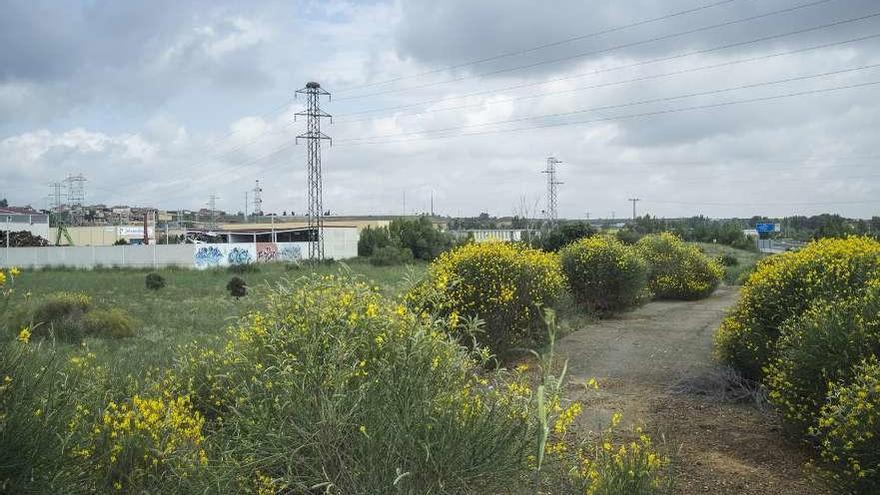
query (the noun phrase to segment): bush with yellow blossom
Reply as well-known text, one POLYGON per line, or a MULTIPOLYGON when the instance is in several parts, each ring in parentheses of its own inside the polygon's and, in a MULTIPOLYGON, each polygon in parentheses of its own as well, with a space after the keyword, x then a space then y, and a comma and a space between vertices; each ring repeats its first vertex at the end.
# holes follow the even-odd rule
POLYGON ((668 232, 644 236, 635 245, 637 250, 648 264, 648 287, 656 299, 668 299, 696 300, 709 296, 718 286, 724 274, 724 269, 718 261, 703 254, 696 245, 686 243, 674 234, 668 232))
POLYGON ((593 310, 604 311, 615 311, 629 308, 646 300, 650 294, 647 288, 647 264, 632 248, 609 236, 592 236, 569 244, 559 252, 562 267, 575 300, 593 310))
POLYGON ((594 495, 653 495, 670 492, 673 480, 671 474, 669 457, 655 446, 651 438, 639 426, 627 431, 619 428, 623 416, 619 413, 613 413, 609 426, 596 436, 585 436, 569 430, 571 425, 582 410, 581 404, 576 402, 561 411, 554 424, 552 438, 546 449, 549 457, 565 475, 557 477, 560 486, 552 487, 557 491, 567 493, 580 493, 594 495))
POLYGON ((851 373, 852 379, 830 383, 827 400, 821 410, 817 425, 810 432, 815 439, 820 453, 819 470, 835 489, 835 493, 850 493, 867 494, 880 492, 880 364, 874 354, 854 367, 851 373))
POLYGON ((373 286, 347 276, 312 276, 281 284, 269 294, 266 310, 250 313, 216 346, 189 346, 176 371, 177 393, 188 394, 195 408, 208 418, 209 439, 207 475, 227 480, 229 492, 260 493, 299 493, 329 486, 341 493, 377 493, 396 491, 407 493, 498 493, 527 476, 526 453, 534 438, 534 419, 530 409, 533 400, 530 388, 514 373, 500 372, 490 380, 482 375, 480 358, 450 338, 442 323, 414 313, 401 304, 383 298, 373 286))
POLYGON ((82 442, 72 450, 72 456, 83 464, 83 471, 88 473, 86 484, 96 491, 105 493, 115 491, 137 492, 161 485, 207 463, 207 456, 202 446, 204 439, 203 428, 204 420, 200 414, 193 409, 188 396, 164 397, 142 397, 136 394, 133 398, 121 402, 109 401, 85 434, 82 442))
POLYGON ((672 480, 669 470, 669 459, 654 447, 652 439, 639 428, 634 429, 635 438, 629 441, 621 440, 615 441, 613 426, 603 434, 600 441, 588 448, 578 451, 579 467, 573 474, 576 484, 580 486, 578 492, 593 495, 650 495, 662 493, 669 493, 672 480))
POLYGON ((406 297, 409 305, 417 311, 425 311, 450 321, 454 328, 463 317, 482 319, 483 327, 476 337, 478 343, 487 347, 500 356, 512 348, 529 348, 543 345, 546 341, 547 331, 543 321, 543 308, 553 306, 565 290, 565 280, 558 259, 555 255, 514 243, 488 242, 467 244, 442 254, 429 266, 425 280, 413 288, 406 297))
POLYGON ((814 425, 820 409, 826 401, 829 383, 848 380, 851 376, 853 367, 866 357, 876 355, 880 350, 880 279, 863 296, 843 301, 820 301, 803 313, 788 320, 782 325, 781 336, 777 342, 774 356, 765 370, 765 383, 770 401, 781 413, 786 422, 796 427, 802 432, 814 425))
POLYGON ((749 378, 760 378, 763 374, 763 369, 771 358, 783 323, 793 316, 801 314, 818 300, 837 301, 850 299, 864 294, 868 281, 880 277, 880 242, 867 237, 850 237, 845 239, 823 239, 812 242, 799 251, 776 255, 761 261, 742 289, 739 301, 718 330, 715 341, 716 352, 722 361, 738 369, 749 378))

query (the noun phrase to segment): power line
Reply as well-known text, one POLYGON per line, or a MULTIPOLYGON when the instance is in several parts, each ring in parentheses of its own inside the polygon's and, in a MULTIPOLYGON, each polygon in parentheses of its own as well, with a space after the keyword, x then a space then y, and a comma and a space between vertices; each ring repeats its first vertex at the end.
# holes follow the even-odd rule
MULTIPOLYGON (((665 166, 674 165, 701 165, 705 166, 718 165, 718 162, 713 162, 690 160, 683 161, 677 160, 661 160, 657 161, 653 160, 649 161, 608 161, 578 162, 584 165, 601 165, 624 166, 652 166, 661 165, 665 166)), ((871 154, 869 155, 847 155, 830 157, 812 156, 807 156, 781 160, 770 160, 762 159, 760 162, 750 161, 750 163, 764 164, 793 163, 800 163, 806 161, 820 161, 832 159, 851 159, 855 160, 866 159, 875 159, 880 158, 880 154, 871 154)), ((847 166, 873 166, 876 164, 850 164, 847 166)), ((747 157, 742 157, 738 160, 751 160, 747 157)), ((809 168, 809 166, 798 165, 798 168, 802 167, 809 168)), ((821 164, 813 167, 823 167, 821 164)))
MULTIPOLYGON (((288 150, 295 147, 295 142, 290 142, 276 149, 242 164, 230 168, 241 169, 249 167, 257 163, 277 155, 284 151, 288 150)), ((227 177, 218 183, 222 184, 240 179, 241 177, 233 174, 229 174, 225 171, 221 171, 212 175, 225 174, 227 177)), ((161 198, 164 201, 192 197, 188 192, 173 196, 165 196, 161 198)), ((278 168, 287 163, 282 163, 268 169, 259 170, 246 177, 252 177, 259 173, 265 173, 278 168)), ((176 186, 179 182, 168 182, 161 186, 168 187, 176 186)), ((215 186, 218 182, 213 182, 210 186, 215 186)), ((192 180, 188 181, 192 188, 192 180)), ((202 177, 197 180, 204 180, 205 177, 202 177)))
MULTIPOLYGON (((719 46, 692 52, 648 60, 633 64, 608 68, 590 73, 551 79, 545 82, 523 84, 499 89, 505 90, 545 84, 562 80, 589 76, 602 72, 611 71, 689 56, 699 54, 703 54, 734 47, 739 47, 756 43, 790 36, 860 21, 879 16, 879 12, 848 19, 774 35, 719 46)), ((880 33, 872 35, 798 49, 780 53, 746 59, 741 61, 735 61, 708 66, 704 68, 713 68, 733 64, 739 62, 745 62, 799 53, 871 39, 880 37, 880 33)), ((267 156, 258 158, 243 165, 234 165, 202 175, 194 180, 203 181, 225 174, 237 168, 249 166, 255 162, 264 160, 267 156)), ((415 106, 440 101, 451 101, 457 99, 489 93, 496 90, 466 94, 459 97, 447 98, 397 107, 391 109, 415 106)), ((270 132, 266 132, 249 141, 215 156, 220 156, 253 144, 270 132)), ((629 82, 634 82, 638 80, 629 80, 585 87, 579 89, 590 89, 629 82)), ((271 133, 278 133, 293 125, 296 121, 290 121, 282 128, 271 133)), ((520 98, 532 98, 532 94, 520 98)), ((344 115, 352 115, 363 112, 355 112, 344 115)), ((674 73, 659 75, 665 77, 674 73)), ((678 72, 690 72, 690 69, 678 72)), ((440 109, 439 111, 452 109, 440 109)))
POLYGON ((575 36, 525 49, 507 52, 492 56, 431 70, 408 76, 401 76, 385 80, 353 86, 336 91, 338 92, 348 92, 353 90, 393 83, 408 79, 416 78, 487 62, 526 54, 548 48, 562 45, 623 30, 669 19, 709 9, 731 3, 738 0, 724 0, 715 2, 661 16, 589 33, 575 36))
MULTIPOLYGON (((855 38, 777 53, 729 61, 657 74, 653 74, 630 79, 607 82, 556 91, 524 95, 522 96, 491 100, 484 100, 478 103, 398 114, 394 116, 411 116, 482 107, 486 105, 491 105, 564 94, 594 89, 598 89, 686 74, 786 56, 879 38, 880 33, 855 38)), ((351 115, 369 113, 375 113, 388 110, 404 109, 440 101, 451 101, 486 94, 485 91, 467 95, 426 102, 355 112, 342 115, 351 115)), ((347 124, 370 120, 377 117, 363 117, 355 119, 337 119, 337 123, 347 124)), ((493 93, 503 90, 492 90, 493 93)), ((546 84, 542 82, 534 85, 546 84)))
POLYGON ((532 120, 556 117, 562 117, 603 110, 615 109, 648 104, 666 102, 689 98, 719 94, 753 88, 787 83, 837 75, 864 70, 880 67, 880 63, 814 74, 748 84, 712 90, 665 97, 641 100, 619 104, 593 107, 566 112, 560 112, 495 121, 461 125, 457 126, 438 129, 372 136, 339 140, 340 143, 356 141, 366 141, 384 138, 439 133, 462 129, 513 123, 532 120))
MULTIPOLYGON (((717 94, 756 87, 779 84, 801 80, 822 77, 878 67, 880 64, 859 67, 826 72, 818 74, 799 76, 777 80, 750 84, 733 87, 661 98, 644 100, 620 104, 595 107, 566 112, 535 116, 484 123, 472 124, 440 129, 357 138, 344 139, 336 141, 341 143, 360 141, 365 141, 390 137, 400 137, 410 135, 419 135, 427 133, 440 133, 465 128, 480 127, 518 122, 542 118, 566 116, 595 111, 626 107, 652 103, 664 102, 693 97, 717 94)), ((237 165, 229 168, 244 168, 262 160, 292 146, 290 143, 281 148, 268 154, 241 165, 237 165)), ((225 174, 225 170, 218 170, 193 180, 204 181, 215 176, 225 174)))
POLYGON ((649 112, 638 113, 619 116, 560 123, 549 123, 540 125, 510 129, 500 129, 470 133, 435 136, 387 141, 379 141, 355 143, 348 144, 347 146, 354 146, 374 144, 386 145, 407 142, 475 136, 538 129, 624 120, 678 113, 689 111, 717 108, 734 105, 776 100, 801 96, 821 94, 849 89, 853 89, 877 85, 880 81, 869 82, 807 91, 796 92, 772 96, 730 101, 725 102, 649 112))
POLYGON ((760 19, 793 12, 799 10, 827 3, 836 0, 815 0, 810 2, 747 17, 655 37, 647 39, 618 45, 598 50, 594 50, 552 59, 470 75, 408 87, 339 98, 339 100, 351 100, 425 88, 471 79, 511 72, 569 60, 608 53, 626 48, 630 48, 660 41, 667 40, 760 19))
MULTIPOLYGON (((820 89, 765 97, 755 98, 673 109, 659 111, 625 115, 621 116, 562 123, 554 123, 511 129, 493 130, 454 135, 430 137, 379 142, 372 142, 352 143, 347 146, 357 146, 367 144, 393 144, 397 143, 471 136, 511 132, 572 125, 578 125, 655 116, 698 110, 724 107, 733 105, 775 100, 800 96, 829 93, 835 91, 865 87, 880 84, 880 80, 864 83, 820 89)), ((275 155, 293 146, 291 143, 249 162, 253 164, 275 155)), ((258 172, 266 173, 285 164, 282 163, 268 169, 264 169, 258 172)), ((230 177, 226 182, 239 179, 237 177, 230 177)), ((188 197, 188 195, 181 195, 180 197, 188 197)))
MULTIPOLYGON (((752 44, 828 28, 872 18, 880 15, 879 12, 812 27, 720 46, 663 57, 648 60, 626 65, 597 70, 590 73, 554 78, 546 81, 516 85, 489 91, 484 91, 462 95, 458 97, 446 98, 397 107, 391 109, 414 106, 441 101, 449 101, 493 92, 545 84, 568 79, 577 78, 654 63, 676 59, 694 55, 709 53, 730 48, 744 46, 752 44)), ((225 174, 234 169, 249 166, 282 151, 288 147, 282 147, 266 155, 257 158, 242 165, 235 165, 205 174, 193 180, 203 181, 216 176, 225 174)), ((848 43, 860 41, 879 36, 873 35, 864 37, 795 50, 783 53, 765 56, 768 58, 813 50, 848 43)), ((265 132, 254 139, 217 155, 216 158, 254 143, 269 132, 265 132)), ((291 126, 294 122, 289 122, 284 128, 291 126)), ((352 115, 364 112, 354 112, 345 115, 352 115)), ((286 108, 289 104, 285 103, 280 109, 286 108)), ((239 131, 232 131, 228 136, 232 135, 239 131)), ((374 111, 380 111, 385 109, 375 109, 374 111)), ((765 57, 753 57, 759 59, 765 57)), ((284 131, 281 129, 274 132, 284 131)))
POLYGON ((649 203, 656 204, 673 204, 695 206, 751 206, 755 205, 766 206, 816 206, 837 205, 860 204, 869 204, 880 203, 880 200, 865 200, 843 201, 813 202, 775 202, 753 201, 743 203, 723 202, 695 202, 673 201, 651 200, 643 200, 649 203))
MULTIPOLYGON (((594 76, 600 74, 639 67, 656 63, 672 61, 696 55, 703 55, 733 48, 738 48, 764 42, 771 41, 865 20, 880 16, 880 12, 873 13, 820 25, 791 31, 713 47, 645 60, 637 62, 595 70, 590 72, 552 78, 536 82, 524 83, 494 89, 468 93, 462 95, 429 100, 413 104, 340 114, 340 116, 353 115, 364 113, 401 109, 410 107, 455 100, 499 92, 543 85, 568 80, 594 76)), ((795 50, 791 53, 796 53, 800 50, 795 50)), ((852 41, 859 41, 858 37, 852 41)))

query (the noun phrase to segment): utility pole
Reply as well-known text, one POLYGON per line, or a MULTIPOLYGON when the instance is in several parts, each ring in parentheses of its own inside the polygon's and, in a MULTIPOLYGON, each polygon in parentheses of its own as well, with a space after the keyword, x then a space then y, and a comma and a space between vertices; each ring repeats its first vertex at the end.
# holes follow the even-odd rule
POLYGON ((403 194, 403 215, 405 218, 406 214, 406 192, 404 189, 403 194))
POLYGON ((547 157, 547 168, 542 173, 548 174, 547 189, 547 207, 546 214, 548 222, 552 225, 556 224, 558 220, 557 203, 557 186, 564 183, 557 180, 556 175, 557 173, 556 166, 563 162, 553 157, 547 157))
POLYGON ((306 98, 306 109, 294 115, 299 116, 307 116, 307 122, 306 131, 296 137, 296 143, 300 139, 305 139, 307 143, 307 158, 309 197, 308 212, 308 227, 310 236, 314 236, 309 244, 309 259, 324 260, 323 225, 324 216, 322 190, 321 140, 329 140, 332 146, 332 139, 322 132, 320 124, 322 118, 330 118, 331 116, 320 109, 320 96, 326 96, 330 97, 330 93, 320 87, 318 82, 308 82, 304 88, 297 90, 295 94, 304 94, 306 98))
POLYGON ((243 221, 246 222, 248 221, 248 203, 249 205, 248 196, 248 191, 245 191, 245 199, 243 217, 243 221))
POLYGON ((255 183, 255 187, 253 190, 253 209, 252 211, 254 215, 262 215, 262 189, 260 185, 260 181, 256 179, 255 183))
POLYGON ((633 210, 632 217, 634 221, 637 218, 636 205, 636 203, 642 200, 639 198, 628 198, 628 201, 632 202, 632 212, 633 210))
POLYGON ((149 245, 149 232, 148 227, 149 223, 150 210, 144 209, 143 226, 143 245, 149 245))
POLYGON ((430 201, 430 207, 431 217, 434 217, 435 214, 434 209, 434 192, 435 191, 431 190, 430 201))

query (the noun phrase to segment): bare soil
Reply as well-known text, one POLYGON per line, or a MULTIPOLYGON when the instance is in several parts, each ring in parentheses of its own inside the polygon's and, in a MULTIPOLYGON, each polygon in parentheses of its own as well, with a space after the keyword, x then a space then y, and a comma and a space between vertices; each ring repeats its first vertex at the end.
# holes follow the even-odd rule
POLYGON ((584 400, 588 412, 578 426, 595 432, 601 430, 615 410, 623 413, 625 422, 640 425, 666 441, 676 463, 676 494, 739 494, 808 495, 829 493, 810 482, 803 469, 809 452, 802 446, 785 438, 774 415, 753 405, 723 403, 704 398, 670 393, 670 387, 683 378, 696 376, 716 366, 712 354, 713 335, 725 313, 736 301, 739 288, 723 286, 708 299, 685 302, 653 302, 616 318, 596 322, 566 336, 557 343, 557 352, 569 359, 569 395, 584 400), (600 382, 600 392, 587 391, 583 384, 591 378, 600 382))

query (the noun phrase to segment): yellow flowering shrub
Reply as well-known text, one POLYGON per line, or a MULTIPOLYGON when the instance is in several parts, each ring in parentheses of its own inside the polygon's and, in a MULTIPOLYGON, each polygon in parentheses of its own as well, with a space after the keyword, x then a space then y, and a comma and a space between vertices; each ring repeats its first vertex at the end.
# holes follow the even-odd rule
POLYGON ((604 311, 622 310, 637 305, 648 297, 647 284, 647 265, 631 246, 625 245, 612 236, 591 236, 565 246, 559 253, 562 267, 575 300, 593 310, 604 311))
POLYGON ((761 377, 763 368, 771 357, 783 323, 791 317, 802 313, 819 299, 833 301, 851 299, 864 293, 868 281, 880 277, 880 242, 867 237, 851 237, 844 239, 823 239, 811 242, 801 250, 772 256, 761 261, 742 289, 739 301, 718 330, 715 340, 716 353, 722 361, 738 369, 750 378, 761 377))
POLYGON ((669 459, 654 448, 651 438, 637 429, 638 438, 629 442, 621 441, 615 442, 612 436, 606 433, 602 440, 593 449, 579 452, 580 462, 579 470, 575 471, 575 477, 581 480, 583 493, 591 495, 615 495, 619 494, 642 495, 667 493, 670 481, 668 469, 669 459))
POLYGON ((285 493, 307 493, 311 487, 330 486, 342 493, 381 493, 393 486, 404 493, 466 493, 482 488, 493 494, 523 474, 527 449, 534 440, 534 420, 529 410, 533 395, 527 383, 515 372, 499 372, 490 379, 483 374, 480 359, 449 336, 441 324, 382 296, 377 289, 362 281, 343 275, 314 275, 281 284, 269 293, 266 309, 246 315, 216 346, 189 345, 177 364, 172 390, 191 397, 194 408, 206 416, 212 434, 208 440, 222 451, 223 463, 206 467, 234 480, 229 492, 258 493, 270 486, 285 493))
POLYGON ((82 444, 71 453, 74 457, 85 465, 85 471, 90 471, 89 479, 98 491, 124 490, 134 492, 143 487, 153 485, 163 478, 178 476, 183 472, 207 463, 207 456, 201 445, 204 440, 203 430, 204 420, 200 414, 193 409, 188 396, 178 396, 173 398, 157 397, 143 397, 136 395, 130 400, 118 403, 110 401, 89 429, 82 444))
POLYGON ((648 286, 655 298, 693 300, 709 296, 718 286, 724 274, 724 269, 718 261, 705 255, 694 245, 686 243, 674 234, 668 232, 644 236, 636 244, 636 249, 646 261, 648 265, 648 286))
POLYGON ((651 438, 639 427, 625 431, 618 430, 623 415, 614 412, 609 426, 596 436, 570 446, 559 433, 560 422, 566 425, 560 430, 564 433, 573 419, 569 412, 573 408, 580 414, 580 403, 575 403, 558 416, 556 423, 556 439, 548 445, 548 452, 560 458, 560 466, 568 473, 564 488, 559 489, 565 493, 578 493, 594 495, 651 495, 669 492, 671 481, 670 460, 655 447, 651 438))
POLYGON ((852 369, 852 379, 830 383, 827 402, 822 408, 817 425, 810 432, 817 440, 821 460, 820 469, 836 488, 836 493, 878 493, 880 489, 880 364, 875 356, 871 356, 852 369))
POLYGON ((457 323, 460 317, 478 318, 483 321, 483 327, 476 337, 478 343, 487 346, 495 353, 502 354, 510 348, 540 345, 545 342, 547 333, 543 320, 543 308, 554 305, 565 289, 565 279, 556 255, 518 244, 497 242, 467 244, 442 254, 428 268, 425 280, 408 292, 407 301, 417 311, 426 311, 457 323))
POLYGON ((825 402, 829 383, 848 379, 851 375, 853 366, 866 356, 875 355, 880 349, 880 279, 875 286, 860 297, 843 301, 820 301, 803 313, 788 320, 781 326, 781 334, 773 357, 765 370, 765 382, 770 400, 781 413, 786 421, 803 431, 814 425, 820 409, 825 402))

